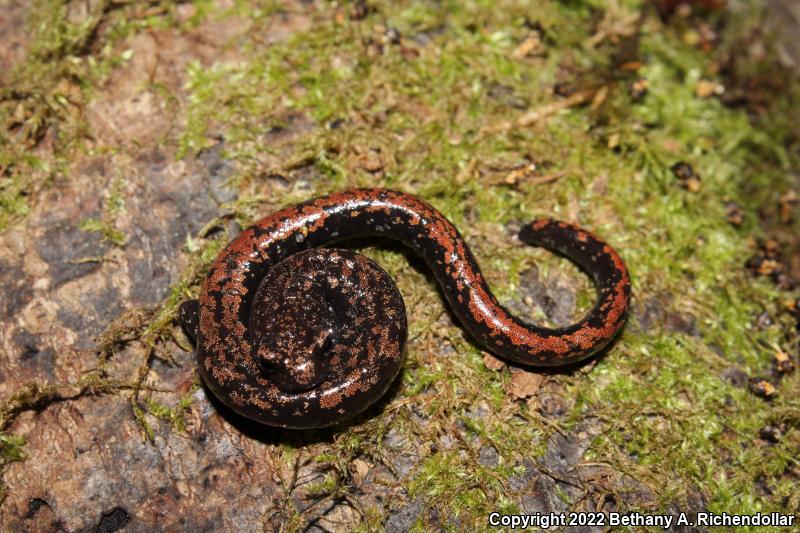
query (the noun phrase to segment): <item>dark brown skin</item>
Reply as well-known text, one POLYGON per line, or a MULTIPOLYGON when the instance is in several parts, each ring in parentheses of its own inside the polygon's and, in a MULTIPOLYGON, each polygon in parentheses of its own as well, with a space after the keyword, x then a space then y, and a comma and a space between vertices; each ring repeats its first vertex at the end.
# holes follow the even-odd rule
POLYGON ((570 224, 544 219, 523 227, 519 239, 528 244, 548 248, 569 258, 590 275, 599 293, 596 305, 579 323, 555 330, 527 324, 504 310, 491 293, 468 246, 453 225, 430 205, 409 194, 381 189, 357 189, 333 194, 290 207, 264 218, 235 238, 216 258, 203 285, 199 301, 184 302, 179 315, 185 329, 196 341, 200 374, 211 391, 236 412, 267 425, 296 428, 323 427, 357 415, 383 395, 401 367, 406 337, 406 321, 403 301, 390 277, 375 263, 361 255, 344 250, 316 249, 339 240, 366 235, 386 236, 403 242, 426 260, 453 310, 469 333, 486 349, 513 362, 540 367, 556 367, 578 362, 604 348, 623 326, 631 294, 628 272, 617 252, 592 234, 570 224))

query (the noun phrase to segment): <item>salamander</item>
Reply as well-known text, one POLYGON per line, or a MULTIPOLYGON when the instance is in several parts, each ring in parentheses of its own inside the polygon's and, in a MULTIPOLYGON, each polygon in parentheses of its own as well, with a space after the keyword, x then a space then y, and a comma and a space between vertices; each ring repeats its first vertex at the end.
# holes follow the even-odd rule
POLYGON ((545 247, 570 259, 590 276, 597 290, 597 302, 579 322, 563 328, 548 328, 526 323, 501 306, 489 288, 470 249, 454 225, 432 206, 411 194, 372 187, 338 192, 276 211, 242 232, 215 258, 201 288, 199 299, 186 301, 180 306, 180 321, 195 344, 199 372, 208 389, 227 406, 243 416, 267 425, 291 428, 325 427, 355 416, 379 399, 397 376, 403 360, 407 329, 404 301, 390 276, 374 261, 352 251, 322 247, 354 237, 381 236, 400 241, 422 257, 434 275, 452 311, 472 338, 489 352, 512 362, 538 367, 560 367, 583 360, 605 347, 624 326, 631 293, 628 270, 617 252, 593 234, 574 225, 550 219, 540 219, 522 227, 518 238, 525 244, 545 247))

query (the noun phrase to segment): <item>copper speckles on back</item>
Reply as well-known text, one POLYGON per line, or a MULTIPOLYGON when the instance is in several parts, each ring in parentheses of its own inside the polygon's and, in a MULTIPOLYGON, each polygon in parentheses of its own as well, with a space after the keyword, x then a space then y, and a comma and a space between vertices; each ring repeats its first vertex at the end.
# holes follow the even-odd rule
MULTIPOLYGON (((399 368, 405 337, 405 316, 399 295, 389 277, 369 260, 351 252, 332 250, 295 257, 298 253, 343 239, 365 235, 380 235, 400 240, 420 254, 431 268, 453 310, 470 333, 490 351, 517 362, 541 366, 555 366, 581 360, 606 345, 624 324, 630 293, 629 275, 617 252, 590 233, 563 222, 539 220, 522 229, 520 237, 525 243, 547 247, 567 256, 589 273, 597 286, 599 299, 592 311, 576 325, 556 330, 529 325, 508 313, 492 295, 471 252, 455 227, 434 208, 412 195, 381 189, 358 189, 333 194, 275 212, 239 235, 215 260, 203 286, 200 301, 198 352, 201 374, 213 392, 238 412, 266 424, 293 427, 325 426, 358 413, 382 394, 399 368), (279 281, 299 292, 316 290, 335 295, 336 343, 325 355, 326 378, 314 388, 294 395, 278 389, 257 362, 255 353, 268 336, 252 331, 251 317, 261 312, 261 323, 270 324, 269 311, 297 316, 297 339, 318 339, 312 332, 307 336, 299 326, 313 328, 318 320, 274 303, 268 305, 258 295, 270 293, 258 286, 276 267, 298 277, 298 281, 279 281), (399 326, 387 329, 382 320, 399 326), (288 267, 283 261, 295 261, 288 267)), ((306 365, 293 374, 301 382, 312 382, 308 358, 286 354, 280 361, 306 365)), ((290 301, 289 292, 277 298, 290 301)))

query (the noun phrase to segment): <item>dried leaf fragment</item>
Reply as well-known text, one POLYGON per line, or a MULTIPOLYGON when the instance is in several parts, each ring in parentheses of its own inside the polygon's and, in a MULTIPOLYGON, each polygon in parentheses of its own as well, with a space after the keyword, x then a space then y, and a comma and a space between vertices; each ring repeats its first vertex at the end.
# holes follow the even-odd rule
POLYGON ((530 372, 522 371, 513 374, 511 379, 506 386, 506 391, 515 399, 522 399, 535 395, 544 380, 544 375, 530 372))
POLYGON ((506 366, 505 362, 495 357, 491 354, 487 352, 484 352, 483 361, 486 367, 490 370, 496 371, 500 370, 506 366))

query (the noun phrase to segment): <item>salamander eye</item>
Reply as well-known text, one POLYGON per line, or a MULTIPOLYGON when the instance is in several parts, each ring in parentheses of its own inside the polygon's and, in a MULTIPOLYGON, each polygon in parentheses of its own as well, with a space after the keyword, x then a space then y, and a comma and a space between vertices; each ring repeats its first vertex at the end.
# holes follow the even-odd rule
POLYGON ((257 351, 257 360, 262 371, 265 375, 269 375, 279 370, 280 366, 280 358, 278 354, 264 345, 260 345, 257 351))

